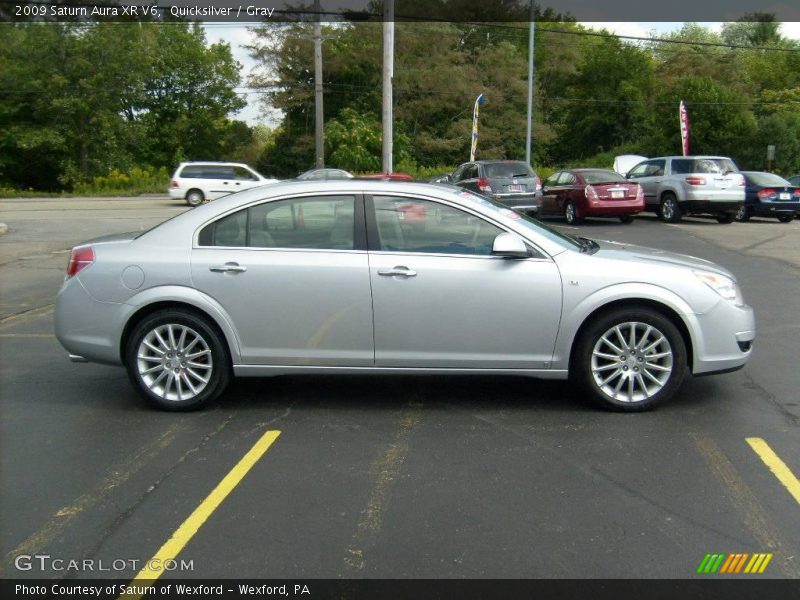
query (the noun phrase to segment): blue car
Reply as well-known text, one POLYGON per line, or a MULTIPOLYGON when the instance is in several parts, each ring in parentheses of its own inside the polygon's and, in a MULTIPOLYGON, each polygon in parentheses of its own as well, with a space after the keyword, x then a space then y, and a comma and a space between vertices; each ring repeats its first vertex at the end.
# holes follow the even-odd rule
POLYGON ((745 202, 736 215, 736 220, 740 222, 748 221, 753 216, 777 218, 781 223, 787 223, 793 220, 796 213, 800 212, 800 187, 793 185, 790 181, 772 173, 765 172, 743 171, 742 174, 745 178, 745 202))

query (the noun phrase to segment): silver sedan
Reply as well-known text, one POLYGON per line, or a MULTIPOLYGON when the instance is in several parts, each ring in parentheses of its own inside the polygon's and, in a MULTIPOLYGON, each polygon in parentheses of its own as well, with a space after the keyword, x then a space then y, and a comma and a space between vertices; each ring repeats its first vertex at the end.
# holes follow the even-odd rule
POLYGON ((688 372, 697 375, 735 370, 748 362, 755 334, 753 310, 745 304, 733 274, 711 262, 658 250, 568 236, 474 194, 453 187, 417 183, 355 181, 287 182, 241 192, 181 214, 149 231, 102 238, 74 247, 56 306, 55 334, 74 360, 124 365, 135 387, 156 406, 170 410, 196 409, 222 394, 232 376, 264 376, 294 373, 512 375, 571 380, 603 407, 640 412, 673 395, 688 372))

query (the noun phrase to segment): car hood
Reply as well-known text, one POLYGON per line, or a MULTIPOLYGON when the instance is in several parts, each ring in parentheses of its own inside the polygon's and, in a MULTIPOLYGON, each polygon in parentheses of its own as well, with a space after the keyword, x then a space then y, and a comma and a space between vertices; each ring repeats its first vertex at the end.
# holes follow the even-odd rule
POLYGON ((681 267, 714 272, 735 279, 734 275, 726 269, 710 261, 696 257, 648 247, 622 243, 608 240, 595 240, 600 247, 595 256, 610 259, 649 264, 656 264, 681 267))

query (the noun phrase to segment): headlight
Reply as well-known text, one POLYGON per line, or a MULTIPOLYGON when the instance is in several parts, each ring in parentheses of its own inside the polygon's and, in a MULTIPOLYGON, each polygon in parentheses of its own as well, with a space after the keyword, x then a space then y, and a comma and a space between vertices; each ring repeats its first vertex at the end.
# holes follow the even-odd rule
POLYGON ((732 302, 738 306, 743 306, 744 302, 741 290, 735 281, 729 277, 711 272, 703 271, 693 271, 694 275, 701 281, 707 285, 723 298, 732 302))

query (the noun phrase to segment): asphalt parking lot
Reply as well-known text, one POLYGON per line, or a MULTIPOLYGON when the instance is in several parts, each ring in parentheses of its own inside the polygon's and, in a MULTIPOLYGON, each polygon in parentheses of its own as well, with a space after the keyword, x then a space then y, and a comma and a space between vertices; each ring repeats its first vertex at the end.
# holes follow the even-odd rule
POLYGON ((561 382, 479 377, 284 377, 236 381, 212 409, 177 415, 153 410, 138 397, 121 368, 70 363, 52 333, 53 304, 72 244, 101 234, 145 229, 188 208, 164 197, 127 199, 1 200, 0 217, 10 228, 0 239, 0 443, 2 578, 134 578, 143 562, 156 555, 191 562, 191 569, 171 571, 169 577, 214 578, 691 578, 707 553, 771 553, 774 557, 759 578, 800 578, 800 390, 800 220, 787 224, 757 219, 745 224, 720 225, 710 219, 689 219, 668 226, 647 215, 628 226, 611 220, 593 220, 580 227, 581 235, 647 245, 708 258, 732 269, 756 314, 758 330, 754 356, 745 369, 726 375, 688 380, 673 401, 648 414, 615 414, 598 411, 561 382), (20 555, 44 555, 65 560, 19 568, 20 555), (104 573, 68 568, 70 559, 113 567, 104 573), (206 504, 208 495, 222 485, 225 493, 219 503, 206 504))

